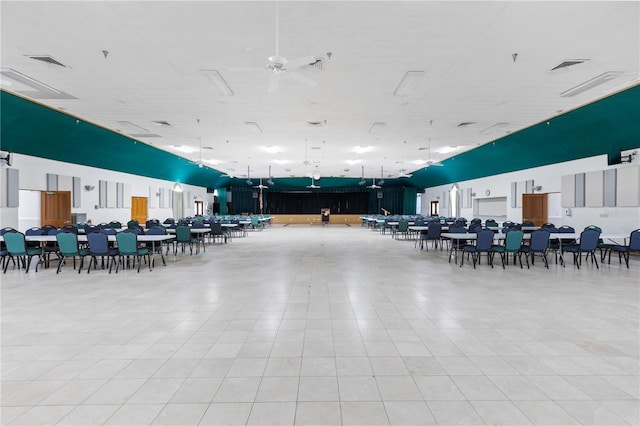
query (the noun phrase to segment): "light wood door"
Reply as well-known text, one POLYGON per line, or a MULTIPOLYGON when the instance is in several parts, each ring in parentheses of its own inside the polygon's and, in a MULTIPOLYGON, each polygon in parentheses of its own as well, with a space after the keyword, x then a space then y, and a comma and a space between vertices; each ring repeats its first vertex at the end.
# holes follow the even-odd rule
POLYGON ((48 225, 55 226, 59 228, 71 224, 71 191, 41 191, 41 226, 48 225))
POLYGON ((146 223, 148 216, 148 197, 131 197, 131 219, 138 221, 142 226, 146 223))
POLYGON ((547 195, 545 192, 544 194, 523 194, 522 213, 523 221, 529 221, 533 222, 535 226, 540 226, 548 221, 548 204, 547 195))

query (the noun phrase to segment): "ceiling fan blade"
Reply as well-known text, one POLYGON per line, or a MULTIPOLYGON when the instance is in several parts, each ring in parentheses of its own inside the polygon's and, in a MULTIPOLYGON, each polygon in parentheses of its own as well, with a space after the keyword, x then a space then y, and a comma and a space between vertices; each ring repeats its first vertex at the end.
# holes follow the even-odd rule
POLYGON ((316 62, 316 58, 310 55, 306 56, 305 56, 293 59, 289 61, 289 60, 285 63, 284 68, 287 70, 292 70, 296 68, 298 68, 302 66, 311 64, 315 62, 316 62))
POLYGON ((287 74, 287 76, 294 80, 295 80, 305 85, 310 87, 314 87, 319 86, 317 82, 305 76, 295 72, 291 72, 287 74))
POLYGON ((276 93, 278 92, 280 77, 281 73, 279 71, 275 71, 271 74, 270 78, 267 93, 276 93))

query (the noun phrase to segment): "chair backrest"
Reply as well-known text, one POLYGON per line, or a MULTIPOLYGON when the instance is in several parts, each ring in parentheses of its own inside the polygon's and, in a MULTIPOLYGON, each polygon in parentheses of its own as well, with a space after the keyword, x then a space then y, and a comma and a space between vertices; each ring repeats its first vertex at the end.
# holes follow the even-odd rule
POLYGON ((557 229, 553 223, 544 223, 541 227, 542 229, 551 228, 555 228, 557 229))
POLYGON ((110 229, 111 227, 109 223, 104 223, 104 222, 102 223, 98 223, 100 224, 96 225, 99 229, 110 229))
POLYGON ((189 242, 191 241, 191 237, 190 228, 184 225, 180 225, 175 228, 176 232, 176 241, 179 242, 189 242))
POLYGON ((439 238, 442 232, 442 225, 438 222, 430 222, 428 226, 427 234, 427 238, 432 239, 434 239, 439 238))
POLYGON ((468 231, 469 233, 473 233, 477 232, 482 229, 482 224, 477 222, 471 222, 469 226, 468 231))
POLYGON ((175 219, 173 218, 168 218, 163 221, 163 224, 175 224, 175 219))
POLYGON ((4 239, 6 246, 7 251, 11 254, 18 255, 26 255, 26 246, 25 235, 19 232, 15 231, 16 232, 6 232, 4 235, 4 239))
POLYGON ((549 230, 544 230, 540 229, 531 233, 530 246, 531 251, 538 252, 543 252, 547 248, 549 240, 550 234, 549 230))
POLYGON ((117 231, 115 229, 111 228, 104 228, 106 229, 101 229, 100 232, 102 232, 108 235, 116 235, 117 231))
POLYGON ((25 235, 43 235, 43 231, 42 228, 38 227, 33 227, 25 231, 25 235))
POLYGON ((487 219, 485 222, 485 226, 488 227, 498 227, 498 226, 497 222, 493 219, 487 219))
POLYGON ((123 256, 130 255, 137 255, 137 234, 133 232, 123 232, 116 233, 116 239, 118 246, 118 250, 119 254, 123 256))
POLYGON ((109 222, 108 226, 113 229, 118 229, 118 230, 122 228, 122 223, 119 221, 114 221, 116 220, 109 222))
POLYGON ((511 221, 505 221, 504 223, 503 221, 502 227, 505 228, 510 228, 513 224, 513 222, 511 221))
POLYGON ((522 225, 521 226, 531 227, 536 225, 531 221, 523 221, 522 225))
POLYGON ((489 229, 480 229, 477 233, 476 248, 480 251, 485 251, 489 250, 493 242, 494 235, 495 235, 493 231, 489 229))
POLYGON ((147 229, 146 234, 147 235, 166 235, 166 230, 163 226, 159 226, 157 225, 147 229))
POLYGON ((63 232, 68 232, 78 235, 78 228, 72 225, 66 225, 61 228, 63 232))
POLYGON ((211 234, 214 235, 222 235, 223 233, 222 228, 222 224, 218 222, 215 222, 211 224, 211 234))
POLYGON ((259 221, 258 217, 252 216, 251 218, 251 222, 252 226, 256 226, 259 225, 259 221))
POLYGON ((507 251, 511 251, 511 252, 519 250, 522 243, 523 238, 524 234, 521 230, 512 230, 506 234, 505 249, 507 251))
POLYGON ((77 235, 71 232, 63 231, 56 234, 56 240, 57 240, 60 253, 64 256, 71 256, 78 255, 78 239, 77 235))
POLYGON ((559 233, 575 233, 575 229, 573 227, 566 225, 562 225, 558 230, 559 233))
POLYGON ((585 227, 584 230, 588 230, 589 229, 594 230, 600 233, 602 233, 602 229, 600 227, 593 225, 589 225, 585 227))
POLYGON ((85 234, 87 235, 91 233, 94 233, 102 231, 97 226, 91 225, 87 225, 85 229, 85 234))
POLYGON ((205 228, 205 226, 204 222, 200 221, 194 221, 192 224, 192 228, 197 228, 202 229, 200 228, 205 228))
POLYGON ((45 235, 49 235, 49 231, 52 229, 57 229, 55 226, 51 225, 45 225, 41 227, 44 236, 45 235))
POLYGON ((451 233, 466 233, 466 229, 461 225, 457 224, 453 224, 449 226, 449 228, 448 232, 451 233))
POLYGON ((596 249, 598 241, 601 233, 593 229, 587 229, 582 232, 580 238, 580 251, 592 251, 596 249))
POLYGON ((135 226, 135 227, 139 226, 139 222, 136 220, 131 220, 127 222, 127 228, 131 228, 135 226))
POLYGON ((398 222, 398 226, 397 231, 400 232, 407 232, 409 224, 408 226, 408 220, 401 220, 398 222))
POLYGON ((470 222, 470 224, 479 223, 481 224, 482 222, 483 221, 479 218, 473 218, 470 222))
POLYGON ((640 229, 635 229, 637 230, 632 231, 630 235, 630 238, 628 247, 630 251, 640 251, 640 229))
POLYGON ((139 235, 144 234, 144 231, 142 227, 138 226, 133 226, 131 227, 126 228, 128 229, 123 230, 123 232, 132 233, 139 235))
POLYGON ((91 253, 96 256, 108 255, 109 251, 108 242, 108 237, 106 233, 98 231, 87 234, 87 239, 91 253))

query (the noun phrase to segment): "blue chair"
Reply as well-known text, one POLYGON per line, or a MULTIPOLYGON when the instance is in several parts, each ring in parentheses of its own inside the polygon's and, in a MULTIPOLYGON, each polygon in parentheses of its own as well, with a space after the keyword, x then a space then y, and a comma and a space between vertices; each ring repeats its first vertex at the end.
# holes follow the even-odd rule
MULTIPOLYGON (((167 248, 167 254, 169 251, 169 245, 172 244, 172 240, 166 240, 166 242, 162 242, 150 243, 146 244, 148 249, 149 247, 152 253, 160 253, 163 265, 166 266, 166 263, 163 252, 163 243, 167 248)), ((155 226, 147 230, 146 235, 166 235, 166 231, 163 226, 159 225, 160 226, 155 226)))
POLYGON ((528 256, 531 256, 531 264, 534 265, 535 254, 540 254, 543 259, 546 268, 548 269, 548 265, 547 252, 549 248, 549 241, 550 235, 549 231, 540 229, 531 233, 530 245, 521 245, 521 250, 525 255, 527 259, 527 265, 529 269, 528 256))
POLYGON ((480 257, 481 253, 486 253, 489 260, 490 260, 490 251, 492 246, 494 235, 495 235, 493 231, 489 229, 481 229, 477 232, 476 245, 467 244, 462 247, 462 259, 460 265, 461 268, 464 263, 464 254, 471 254, 474 270, 477 262, 479 265, 480 257))
POLYGON ((625 246, 612 246, 609 252, 609 264, 610 262, 611 252, 614 251, 618 253, 619 257, 619 261, 621 264, 621 257, 624 257, 627 268, 629 268, 629 253, 640 253, 640 229, 637 229, 631 232, 629 240, 629 244, 625 246))
POLYGON ((585 229, 580 235, 580 239, 579 243, 567 245, 562 247, 563 252, 568 252, 573 253, 573 257, 574 263, 579 269, 581 264, 582 254, 584 254, 587 258, 591 257, 592 261, 596 266, 599 269, 598 263, 595 254, 600 234, 601 233, 593 229, 585 229))
POLYGON ((108 235, 104 232, 99 231, 87 234, 87 238, 91 259, 87 271, 89 275, 93 263, 97 269, 97 258, 102 257, 102 266, 104 270, 104 258, 107 257, 107 265, 109 268, 109 273, 111 273, 113 264, 119 251, 115 248, 109 246, 108 235))

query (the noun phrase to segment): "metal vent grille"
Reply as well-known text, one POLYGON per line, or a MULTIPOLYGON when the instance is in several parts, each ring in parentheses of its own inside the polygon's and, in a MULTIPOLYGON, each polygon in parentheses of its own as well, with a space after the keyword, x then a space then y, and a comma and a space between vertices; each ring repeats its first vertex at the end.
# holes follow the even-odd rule
POLYGON ((462 127, 470 125, 475 124, 475 122, 462 122, 458 124, 457 127, 462 127))
POLYGON ((50 56, 46 55, 26 55, 30 58, 36 60, 63 67, 68 67, 68 66, 50 56))
POLYGON ((300 70, 305 71, 315 72, 324 70, 323 69, 323 58, 316 58, 316 61, 310 64, 299 67, 300 70))
POLYGON ((555 67, 551 68, 551 72, 552 71, 560 69, 565 68, 579 64, 581 64, 588 61, 587 59, 575 59, 573 60, 566 60, 555 66, 555 67))

